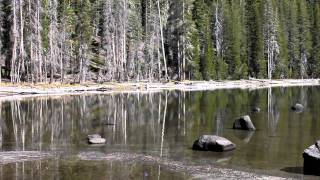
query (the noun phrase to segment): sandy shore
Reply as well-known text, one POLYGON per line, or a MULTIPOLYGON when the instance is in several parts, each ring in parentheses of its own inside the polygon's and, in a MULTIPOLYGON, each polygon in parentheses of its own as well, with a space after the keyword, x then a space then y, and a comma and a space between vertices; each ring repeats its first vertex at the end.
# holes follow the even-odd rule
POLYGON ((110 83, 99 84, 91 83, 72 85, 58 83, 48 84, 39 84, 35 85, 31 84, 0 84, 0 100, 19 98, 34 96, 60 95, 83 94, 100 94, 124 92, 147 92, 168 90, 192 91, 226 89, 233 89, 237 88, 244 89, 260 89, 272 87, 282 87, 305 86, 320 86, 320 79, 287 79, 277 80, 255 79, 249 79, 251 80, 219 81, 189 81, 177 82, 161 83, 139 82, 110 83))

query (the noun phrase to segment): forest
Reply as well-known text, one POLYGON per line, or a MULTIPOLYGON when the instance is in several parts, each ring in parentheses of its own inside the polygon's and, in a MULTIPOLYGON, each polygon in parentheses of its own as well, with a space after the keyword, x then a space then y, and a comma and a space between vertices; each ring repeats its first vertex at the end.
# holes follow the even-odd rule
POLYGON ((320 78, 320 0, 0 0, 0 73, 2 81, 17 83, 23 82, 38 83, 66 82, 81 83, 90 81, 99 83, 115 81, 119 82, 130 81, 163 81, 244 79, 253 78, 297 79, 304 78, 320 78))

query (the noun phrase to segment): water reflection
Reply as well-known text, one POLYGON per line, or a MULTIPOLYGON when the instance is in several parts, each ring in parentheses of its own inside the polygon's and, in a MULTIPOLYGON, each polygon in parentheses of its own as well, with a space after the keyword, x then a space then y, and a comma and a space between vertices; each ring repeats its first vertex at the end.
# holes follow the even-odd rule
POLYGON ((268 88, 268 122, 269 136, 275 136, 277 131, 277 128, 279 121, 280 114, 278 106, 276 97, 272 94, 272 88, 268 88))
MULTIPOLYGON (((21 101, 17 100, 0 102, 0 147, 2 151, 15 150, 59 151, 72 155, 78 152, 92 150, 106 152, 113 152, 117 151, 149 154, 191 162, 195 164, 204 164, 221 163, 221 165, 271 170, 280 173, 280 169, 287 167, 298 167, 302 165, 301 151, 320 137, 320 130, 318 116, 320 91, 318 87, 304 87, 300 88, 281 88, 258 90, 222 90, 202 92, 186 92, 174 91, 130 94, 126 93, 106 95, 85 95, 54 97, 31 98, 21 101), (228 138, 237 144, 237 149, 234 153, 226 155, 211 153, 192 152, 191 147, 194 140, 201 134, 216 134, 228 138), (258 130, 250 133, 232 130, 233 121, 238 117, 246 114, 250 115, 258 130), (93 133, 98 133, 107 139, 107 145, 98 147, 87 145, 86 136, 93 133), (307 108, 302 114, 296 114, 290 111, 290 106, 298 101, 307 108), (253 105, 262 108, 260 113, 251 112, 253 105)), ((156 166, 153 170, 157 172, 155 178, 163 176, 161 172, 164 167, 156 166)), ((60 157, 55 160, 57 168, 54 172, 60 171, 62 161, 60 157)), ((26 165, 18 163, 17 171, 30 168, 30 164, 26 165)), ((40 160, 36 166, 43 166, 40 160)))

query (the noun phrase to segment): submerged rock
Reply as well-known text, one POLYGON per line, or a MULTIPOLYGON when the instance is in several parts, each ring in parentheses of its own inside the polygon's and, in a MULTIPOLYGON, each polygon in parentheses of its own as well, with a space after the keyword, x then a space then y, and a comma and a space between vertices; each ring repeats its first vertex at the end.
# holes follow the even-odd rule
POLYGON ((252 110, 252 112, 258 113, 262 110, 258 107, 253 107, 252 110))
POLYGON ((290 108, 294 111, 297 112, 302 112, 304 110, 304 106, 301 104, 298 103, 294 105, 290 108))
POLYGON ((103 138, 98 134, 91 134, 93 135, 88 135, 88 142, 91 144, 105 144, 106 140, 107 139, 103 138))
POLYGON ((192 150, 207 151, 214 151, 218 152, 229 151, 234 150, 236 147, 236 145, 226 138, 213 135, 202 135, 194 142, 192 150))
POLYGON ((316 175, 320 175, 320 140, 313 145, 306 149, 303 154, 304 162, 304 174, 316 175))
POLYGON ((245 116, 243 116, 236 120, 235 121, 233 125, 233 129, 247 130, 252 131, 256 130, 256 129, 251 120, 249 116, 247 115, 245 116))

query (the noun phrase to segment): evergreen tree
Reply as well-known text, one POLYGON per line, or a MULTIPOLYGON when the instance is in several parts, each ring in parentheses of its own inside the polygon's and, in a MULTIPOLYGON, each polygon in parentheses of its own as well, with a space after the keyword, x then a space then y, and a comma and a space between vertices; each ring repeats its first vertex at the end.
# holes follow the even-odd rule
POLYGON ((213 44, 211 36, 209 29, 206 33, 206 45, 204 51, 204 58, 202 61, 203 72, 202 72, 204 79, 209 80, 216 79, 215 62, 215 56, 214 51, 213 44))
POLYGON ((320 75, 320 35, 319 31, 320 27, 320 1, 318 0, 314 1, 310 4, 313 12, 312 15, 312 22, 311 20, 312 26, 311 30, 312 34, 312 48, 311 57, 309 63, 310 63, 309 68, 309 75, 314 78, 319 77, 320 75))
POLYGON ((75 11, 77 18, 77 22, 75 31, 76 39, 76 56, 79 62, 78 63, 79 81, 82 82, 86 81, 86 76, 88 69, 90 57, 91 56, 90 51, 91 39, 92 35, 91 18, 92 14, 91 9, 91 2, 88 0, 77 0, 75 5, 75 11))
POLYGON ((285 12, 287 11, 285 4, 285 1, 276 1, 276 6, 279 20, 278 19, 277 33, 277 37, 279 41, 279 46, 280 50, 279 55, 279 59, 275 66, 275 70, 274 75, 275 78, 287 78, 289 77, 288 68, 288 62, 289 58, 288 49, 288 38, 286 29, 286 21, 287 17, 285 12))
POLYGON ((253 77, 262 78, 266 78, 267 69, 266 66, 267 64, 264 57, 263 34, 262 28, 263 16, 263 1, 258 0, 254 1, 252 0, 248 0, 250 1, 246 1, 246 17, 247 39, 247 47, 249 67, 249 75, 253 77))
POLYGON ((190 69, 192 75, 192 79, 200 80, 202 79, 202 75, 200 71, 200 51, 199 36, 197 32, 194 32, 192 35, 191 43, 193 47, 192 54, 191 53, 192 59, 192 61, 190 69))
POLYGON ((288 9, 287 20, 288 36, 289 62, 289 78, 300 78, 300 61, 299 56, 300 58, 299 51, 299 41, 298 36, 299 30, 297 24, 297 5, 296 1, 286 1, 286 3, 285 8, 288 9))
POLYGON ((239 2, 231 1, 224 1, 223 5, 224 11, 224 45, 224 59, 225 57, 227 64, 228 62, 228 74, 234 79, 238 79, 243 77, 243 74, 241 66, 241 37, 242 35, 240 30, 241 28, 240 10, 240 6, 239 2), (232 9, 231 11, 229 10, 232 9))
POLYGON ((196 24, 196 26, 199 32, 201 59, 200 61, 201 63, 200 69, 202 74, 202 77, 207 80, 214 79, 216 78, 215 65, 215 58, 212 35, 212 10, 212 3, 211 1, 195 0, 194 4, 193 17, 194 20, 196 24))
POLYGON ((312 46, 311 37, 310 26, 310 18, 308 12, 307 2, 305 1, 298 0, 296 1, 297 5, 297 21, 296 26, 298 26, 298 37, 299 61, 299 66, 298 64, 299 70, 299 76, 302 78, 307 78, 307 65, 310 58, 312 46))
POLYGON ((0 81, 1 83, 2 71, 2 66, 6 65, 5 64, 5 58, 3 52, 3 43, 4 37, 3 32, 4 20, 3 18, 5 14, 4 15, 3 6, 3 0, 0 0, 0 81))

